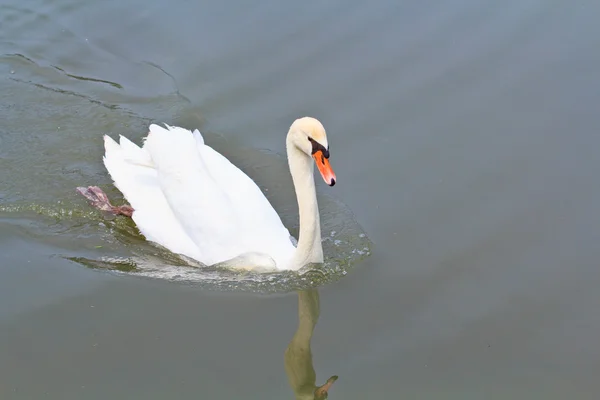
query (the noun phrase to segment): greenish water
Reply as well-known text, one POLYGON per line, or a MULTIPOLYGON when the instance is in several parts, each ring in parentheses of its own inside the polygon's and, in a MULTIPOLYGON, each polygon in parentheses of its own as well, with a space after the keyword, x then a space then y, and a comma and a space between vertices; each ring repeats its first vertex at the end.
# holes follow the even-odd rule
POLYGON ((335 374, 339 378, 330 389, 329 399, 397 398, 416 399, 596 399, 599 390, 600 284, 599 172, 600 36, 598 3, 549 1, 351 2, 244 3, 140 1, 6 0, 0 3, 0 364, 1 399, 239 399, 310 398, 311 391, 335 374), (297 230, 297 209, 285 161, 285 134, 292 120, 305 114, 319 118, 327 128, 338 184, 330 189, 317 180, 327 264, 304 276, 235 274, 192 267, 145 241, 130 221, 100 215, 75 193, 75 186, 100 185, 117 204, 122 200, 102 165, 102 135, 124 135, 139 142, 152 122, 200 129, 207 141, 256 179, 294 234, 297 230))

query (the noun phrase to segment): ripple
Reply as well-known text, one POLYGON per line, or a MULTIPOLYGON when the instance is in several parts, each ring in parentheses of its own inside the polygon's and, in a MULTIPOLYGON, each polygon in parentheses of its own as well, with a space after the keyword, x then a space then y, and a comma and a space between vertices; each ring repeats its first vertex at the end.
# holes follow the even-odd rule
MULTIPOLYGON (((102 231, 103 241, 116 249, 126 248, 129 255, 125 256, 106 255, 96 257, 62 256, 67 259, 91 269, 113 273, 189 284, 210 290, 251 292, 267 294, 288 292, 312 288, 332 283, 344 277, 372 252, 372 243, 346 206, 330 197, 321 198, 323 234, 322 240, 325 257, 324 263, 308 265, 299 271, 289 271, 269 273, 260 273, 249 271, 240 272, 218 267, 206 266, 194 260, 172 253, 158 245, 145 241, 131 220, 124 218, 113 218, 99 222, 99 213, 93 210, 69 210, 40 206, 18 207, 3 207, 0 211, 23 213, 26 209, 53 218, 61 218, 63 225, 71 219, 71 227, 67 227, 61 234, 68 236, 76 234, 80 236, 102 231), (84 224, 80 223, 82 219, 89 220, 84 224)), ((103 245, 97 245, 97 250, 111 251, 103 245)))

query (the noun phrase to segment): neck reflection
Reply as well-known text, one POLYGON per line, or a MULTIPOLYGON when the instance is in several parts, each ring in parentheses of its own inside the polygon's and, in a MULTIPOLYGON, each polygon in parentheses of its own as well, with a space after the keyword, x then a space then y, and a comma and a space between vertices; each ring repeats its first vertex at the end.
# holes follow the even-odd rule
POLYGON ((322 386, 316 386, 316 374, 313 365, 311 346, 311 341, 312 335, 320 314, 320 307, 318 290, 313 289, 298 292, 298 307, 299 323, 296 331, 285 352, 284 360, 286 373, 291 387, 297 400, 319 400, 328 398, 328 392, 332 384, 337 380, 338 376, 332 376, 322 386))

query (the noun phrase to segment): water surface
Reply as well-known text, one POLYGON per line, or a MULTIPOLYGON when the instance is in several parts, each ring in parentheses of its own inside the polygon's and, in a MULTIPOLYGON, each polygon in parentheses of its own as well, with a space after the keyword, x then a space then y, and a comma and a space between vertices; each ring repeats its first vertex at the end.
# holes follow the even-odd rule
POLYGON ((453 0, 449 2, 277 2, 245 3, 141 1, 6 0, 0 4, 0 350, 0 394, 6 399, 207 398, 237 399, 292 398, 297 395, 284 354, 298 328, 298 298, 314 292, 230 290, 88 268, 70 259, 130 258, 137 255, 165 257, 144 241, 131 224, 95 213, 74 191, 75 186, 100 185, 118 202, 119 197, 102 165, 102 135, 126 135, 139 143, 150 123, 161 122, 199 129, 214 146, 258 177, 293 230, 295 205, 284 165, 285 134, 293 119, 309 114, 324 122, 331 144, 331 161, 339 180, 334 189, 317 182, 325 224, 351 226, 352 238, 364 231, 372 254, 318 288, 321 316, 310 339, 316 386, 337 374, 329 398, 542 399, 595 399, 599 390, 600 284, 599 150, 600 58, 599 4, 595 2, 453 0))

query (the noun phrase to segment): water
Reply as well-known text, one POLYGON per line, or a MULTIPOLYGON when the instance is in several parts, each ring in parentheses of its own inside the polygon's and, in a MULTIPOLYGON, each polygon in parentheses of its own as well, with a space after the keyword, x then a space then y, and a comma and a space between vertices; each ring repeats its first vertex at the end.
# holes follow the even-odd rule
POLYGON ((301 371, 318 386, 337 374, 329 398, 542 399, 595 399, 598 389, 600 318, 600 256, 599 171, 600 33, 597 22, 600 5, 590 1, 571 3, 552 1, 349 2, 245 3, 141 1, 76 2, 72 0, 3 1, 0 5, 0 379, 2 399, 209 398, 303 398, 293 371, 301 371), (215 147, 249 171, 268 192, 293 232, 296 209, 283 161, 285 132, 295 117, 317 116, 327 128, 338 184, 330 189, 317 180, 326 238, 334 229, 346 244, 340 249, 325 246, 333 267, 312 281, 277 282, 273 291, 244 277, 228 277, 208 285, 167 276, 89 268, 89 260, 127 260, 156 269, 169 256, 144 241, 133 225, 121 219, 108 219, 91 209, 74 191, 75 186, 100 185, 115 199, 120 199, 102 165, 102 134, 123 134, 139 142, 153 121, 199 129, 215 147), (321 313, 312 335, 302 334, 302 348, 311 340, 312 360, 285 353, 298 327, 298 299, 314 299, 317 286, 321 313), (341 262, 366 246, 370 255, 341 262))

